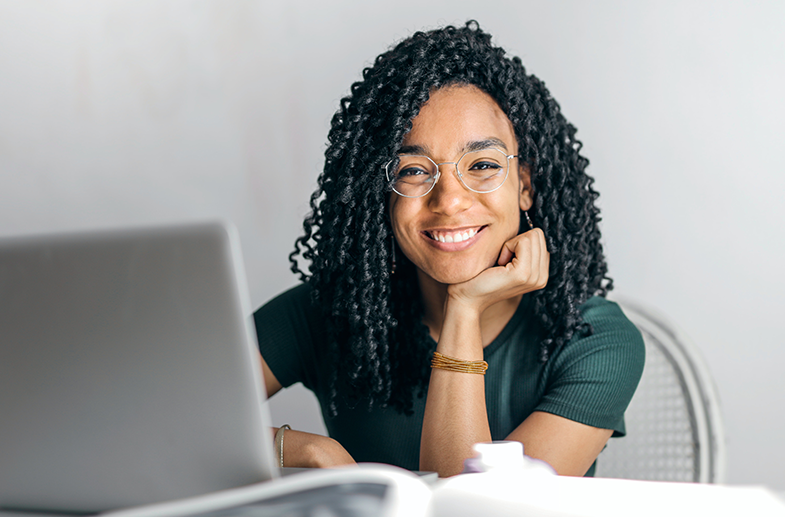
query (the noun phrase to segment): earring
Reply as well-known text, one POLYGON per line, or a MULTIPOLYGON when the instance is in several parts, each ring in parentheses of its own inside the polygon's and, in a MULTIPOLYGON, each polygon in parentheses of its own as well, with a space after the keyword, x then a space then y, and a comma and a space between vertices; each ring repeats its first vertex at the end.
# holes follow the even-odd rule
POLYGON ((524 214, 527 222, 529 226, 529 229, 533 229, 534 227, 534 226, 531 219, 530 218, 527 211, 524 211, 524 214))
POLYGON ((394 274, 396 270, 396 265, 395 246, 395 242, 394 237, 395 236, 391 235, 391 274, 394 274))

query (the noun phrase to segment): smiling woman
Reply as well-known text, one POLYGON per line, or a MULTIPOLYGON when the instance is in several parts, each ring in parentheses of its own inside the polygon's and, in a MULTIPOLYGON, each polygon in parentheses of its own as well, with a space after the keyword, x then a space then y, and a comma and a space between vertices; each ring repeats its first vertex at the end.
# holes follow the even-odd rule
MULTIPOLYGON (((432 280, 447 285, 467 281, 496 264, 504 244, 519 233, 520 211, 531 209, 532 197, 528 170, 517 162, 517 143, 511 123, 492 98, 474 86, 451 86, 434 91, 413 121, 411 131, 403 138, 403 149, 419 149, 446 170, 429 182, 430 189, 416 197, 390 196, 389 210, 393 234, 404 255, 417 266, 419 285, 432 280), (485 174, 488 169, 494 172, 489 178, 478 182, 474 175, 485 174), (489 181, 493 182, 482 193, 470 187, 482 187, 489 181), (515 170, 508 181, 510 160, 515 170)), ((399 160, 411 170, 405 153, 399 160)), ((396 185, 404 181, 393 181, 393 188, 398 193, 396 185)), ((543 276, 547 279, 547 263, 543 276)))
POLYGON ((610 436, 625 434, 623 415, 640 378, 644 355, 642 337, 615 304, 603 298, 611 286, 600 240, 596 197, 575 132, 540 80, 526 73, 518 58, 508 58, 473 21, 464 26, 417 33, 377 58, 353 87, 333 119, 323 171, 291 263, 304 282, 258 309, 255 318, 268 394, 299 381, 316 393, 331 438, 287 430, 282 457, 286 466, 324 466, 361 461, 381 462, 448 475, 459 473, 475 442, 499 439, 521 440, 528 455, 548 461, 560 474, 593 475, 595 459, 610 436), (311 263, 307 272, 301 268, 298 256, 311 263))

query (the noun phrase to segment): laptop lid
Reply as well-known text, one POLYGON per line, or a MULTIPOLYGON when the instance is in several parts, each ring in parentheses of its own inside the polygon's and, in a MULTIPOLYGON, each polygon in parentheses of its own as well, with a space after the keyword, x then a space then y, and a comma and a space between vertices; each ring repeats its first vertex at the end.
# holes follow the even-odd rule
POLYGON ((260 364, 236 230, 222 223, 5 239, 0 244, 0 508, 66 511, 100 511, 185 497, 266 480, 276 475, 260 364))

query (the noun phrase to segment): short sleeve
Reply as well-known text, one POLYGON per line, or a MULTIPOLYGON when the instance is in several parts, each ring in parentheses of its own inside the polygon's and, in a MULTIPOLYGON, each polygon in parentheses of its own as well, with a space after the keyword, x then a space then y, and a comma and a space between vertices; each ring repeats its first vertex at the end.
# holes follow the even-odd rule
POLYGON ((262 356, 282 386, 287 387, 298 382, 313 390, 317 382, 315 350, 319 336, 313 334, 319 326, 316 313, 310 302, 310 290, 306 284, 302 284, 279 295, 258 309, 253 315, 259 347, 262 356))
POLYGON ((544 395, 536 409, 558 415, 590 426, 614 430, 613 436, 625 436, 624 413, 636 389, 642 373, 645 359, 645 347, 641 333, 626 317, 617 304, 599 297, 593 297, 580 308, 585 322, 590 323, 594 332, 590 335, 576 336, 551 358, 552 363, 544 395))

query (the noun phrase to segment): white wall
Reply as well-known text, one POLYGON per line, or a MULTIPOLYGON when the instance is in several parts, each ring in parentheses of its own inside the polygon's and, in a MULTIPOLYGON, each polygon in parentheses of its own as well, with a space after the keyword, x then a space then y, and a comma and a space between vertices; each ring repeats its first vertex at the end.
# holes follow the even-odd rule
MULTIPOLYGON (((296 282, 285 259, 298 232, 321 163, 329 120, 341 96, 376 55, 413 30, 477 18, 510 53, 520 55, 529 68, 545 81, 582 138, 601 197, 606 248, 618 293, 642 300, 674 318, 701 348, 716 379, 728 429, 729 481, 785 489, 785 382, 781 371, 785 362, 779 317, 785 312, 784 237, 785 154, 781 149, 785 116, 785 3, 667 2, 543 2, 529 1, 424 3, 405 0, 395 2, 307 1, 84 1, 0 0, 0 235, 226 217, 236 221, 242 237, 252 299, 256 306, 296 282), (280 152, 291 155, 288 175, 268 175, 265 163, 280 165, 280 152)), ((277 423, 288 421, 299 428, 322 429, 312 401, 293 388, 271 402, 277 423)))

